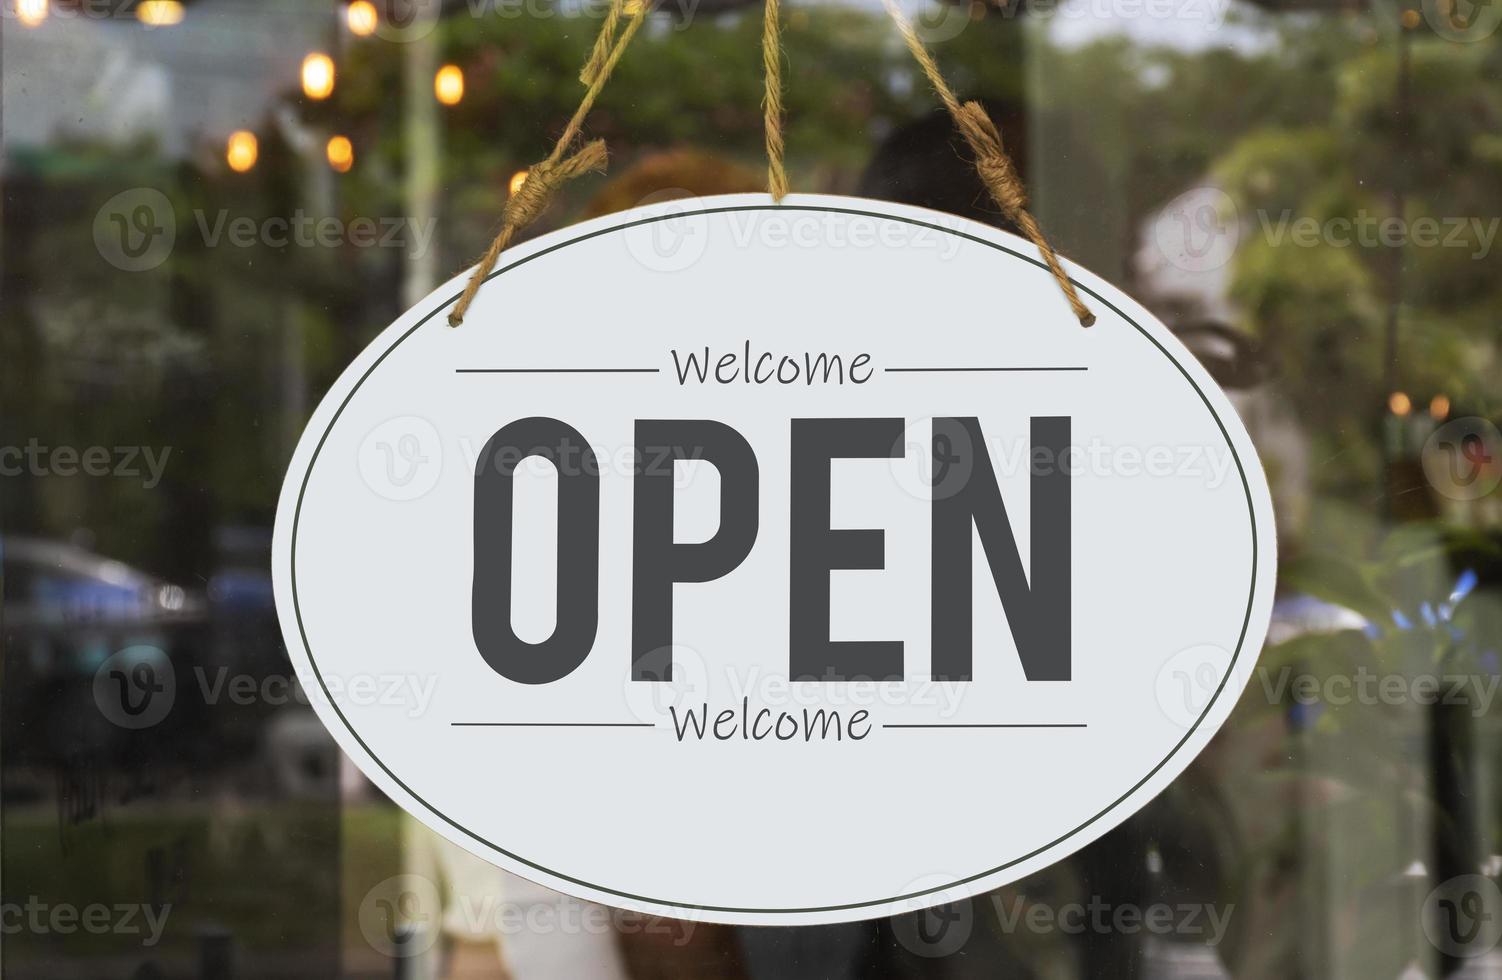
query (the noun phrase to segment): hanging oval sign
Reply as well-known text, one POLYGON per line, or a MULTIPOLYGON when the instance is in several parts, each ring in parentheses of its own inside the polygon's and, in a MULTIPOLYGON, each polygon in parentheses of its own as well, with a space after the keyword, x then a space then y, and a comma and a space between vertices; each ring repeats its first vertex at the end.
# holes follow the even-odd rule
POLYGON ((1275 542, 1269 492, 1254 448, 1223 392, 1159 321, 1097 275, 1068 269, 1099 323, 1082 329, 1031 244, 987 226, 919 209, 849 198, 736 196, 663 203, 551 233, 507 252, 457 330, 445 321, 464 283, 454 279, 391 325, 347 369, 314 413, 287 474, 275 527, 275 592, 289 653, 324 725, 378 787, 439 834, 506 869, 569 894, 650 913, 737 923, 800 924, 862 919, 950 902, 1038 871, 1096 839, 1145 804, 1184 770, 1231 713, 1265 637, 1274 586, 1275 542))

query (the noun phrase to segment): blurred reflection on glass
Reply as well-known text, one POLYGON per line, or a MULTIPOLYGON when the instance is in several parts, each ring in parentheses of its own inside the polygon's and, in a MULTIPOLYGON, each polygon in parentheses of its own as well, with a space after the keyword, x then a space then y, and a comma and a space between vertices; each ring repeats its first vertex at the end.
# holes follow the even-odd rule
MULTIPOLYGON (((1502 519, 1496 236, 1502 213, 1502 6, 1446 0, 1398 6, 1211 0, 934 3, 910 9, 959 95, 985 103, 1022 170, 1040 220, 1062 252, 1122 286, 1168 322, 1232 396, 1268 467, 1279 519, 1282 584, 1269 645, 1233 720, 1192 768, 1153 804, 1088 849, 1034 877, 961 905, 890 920, 806 929, 740 929, 631 916, 572 901, 485 866, 408 821, 338 755, 291 678, 272 604, 266 556, 279 479, 311 404, 379 328, 482 250, 504 206, 579 100, 577 74, 604 6, 410 0, 172 4, 13 0, 0 23, 4 198, 0 252, 0 532, 4 578, 0 767, 5 975, 21 977, 1062 977, 1433 977, 1497 972, 1498 783, 1495 712, 1502 643, 1497 526, 1502 519)), ((587 129, 610 142, 612 173, 571 183, 529 233, 667 198, 762 189, 760 9, 741 0, 664 1, 621 64, 587 129)), ((794 190, 857 194, 926 206, 1004 226, 875 2, 819 0, 786 10, 787 139, 794 190)), ((544 806, 548 788, 508 784, 503 766, 493 777, 502 806, 544 806)))

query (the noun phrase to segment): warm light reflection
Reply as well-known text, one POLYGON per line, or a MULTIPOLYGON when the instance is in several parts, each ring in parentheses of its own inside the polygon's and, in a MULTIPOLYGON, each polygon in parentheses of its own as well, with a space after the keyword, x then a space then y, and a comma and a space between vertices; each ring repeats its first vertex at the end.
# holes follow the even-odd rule
POLYGON ((376 7, 368 0, 355 0, 346 7, 346 24, 351 33, 360 37, 365 37, 373 34, 378 25, 378 13, 376 7))
POLYGON ((462 99, 464 94, 465 80, 461 69, 457 65, 449 64, 439 69, 435 77, 434 87, 436 97, 440 103, 449 106, 457 105, 462 99))
POLYGON ((155 27, 173 26, 182 22, 185 15, 184 5, 178 0, 143 0, 135 9, 136 18, 143 24, 155 27))
POLYGON ((49 12, 49 0, 15 0, 15 10, 17 18, 24 27, 34 27, 38 26, 47 19, 49 12))
POLYGON ((509 185, 509 191, 511 195, 515 195, 520 189, 526 181, 528 177, 528 170, 522 170, 517 172, 511 177, 509 185))
POLYGON ((335 84, 335 67, 331 57, 320 52, 313 52, 306 56, 302 64, 301 78, 303 91, 307 97, 316 100, 326 99, 332 92, 335 84))
POLYGON ((258 158, 258 140, 252 132, 239 130, 230 134, 227 141, 226 160, 232 170, 242 173, 247 172, 255 166, 258 158))
POLYGON ((351 141, 343 135, 335 135, 329 139, 326 148, 326 155, 329 165, 336 171, 340 173, 346 173, 352 168, 354 160, 354 151, 351 141))
POLYGON ((1440 421, 1444 420, 1449 415, 1451 408, 1451 403, 1449 398, 1443 394, 1437 394, 1431 400, 1429 407, 1429 413, 1435 420, 1440 421))
POLYGON ((1394 393, 1389 397, 1388 406, 1393 415, 1400 416, 1406 416, 1412 411, 1412 403, 1410 398, 1406 393, 1399 391, 1394 393))

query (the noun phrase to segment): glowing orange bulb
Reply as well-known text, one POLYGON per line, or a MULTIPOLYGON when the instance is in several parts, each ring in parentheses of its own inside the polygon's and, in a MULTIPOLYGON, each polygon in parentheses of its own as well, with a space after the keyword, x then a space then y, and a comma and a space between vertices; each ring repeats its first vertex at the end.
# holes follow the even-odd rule
POLYGON ((143 24, 154 27, 172 26, 181 23, 185 15, 184 5, 178 0, 142 0, 135 10, 137 19, 143 24))
POLYGON ((256 164, 258 157, 258 141, 255 135, 248 131, 240 130, 231 133, 227 141, 226 160, 232 170, 241 173, 251 170, 256 164))
POLYGON ((525 183, 528 177, 528 170, 522 170, 515 173, 511 178, 509 184, 509 191, 511 195, 515 195, 525 183))
POLYGON ((1431 400, 1429 408, 1430 415, 1436 420, 1443 420, 1449 415, 1451 408, 1451 404, 1449 398, 1443 394, 1437 394, 1431 400))
POLYGON ((49 12, 49 0, 15 0, 15 10, 17 18, 24 27, 33 28, 38 26, 47 19, 49 12))
POLYGON ((365 37, 373 34, 378 25, 378 13, 376 7, 368 0, 355 0, 346 7, 346 24, 351 33, 360 37, 365 37))
POLYGON ((335 135, 328 140, 326 147, 326 156, 329 164, 336 172, 345 173, 352 168, 354 161, 354 151, 351 141, 343 135, 335 135))
POLYGON ((1397 416, 1406 416, 1412 411, 1412 403, 1410 398, 1406 393, 1399 391, 1394 393, 1389 397, 1388 404, 1391 413, 1397 416))
POLYGON ((457 105, 463 98, 465 83, 462 71, 457 65, 448 64, 439 69, 435 77, 434 88, 436 97, 440 103, 449 106, 457 105))
POLYGON ((306 96, 315 100, 325 99, 332 93, 335 83, 335 67, 331 57, 320 52, 313 52, 306 56, 302 64, 301 75, 302 87, 306 96))

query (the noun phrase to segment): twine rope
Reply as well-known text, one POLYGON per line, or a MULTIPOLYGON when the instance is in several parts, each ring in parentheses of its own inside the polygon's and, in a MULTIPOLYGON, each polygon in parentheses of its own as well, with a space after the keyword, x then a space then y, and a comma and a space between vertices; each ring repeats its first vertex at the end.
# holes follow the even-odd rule
POLYGON ((612 0, 601 29, 596 38, 591 52, 580 74, 580 80, 587 86, 592 85, 608 60, 615 42, 620 18, 625 10, 626 0, 612 0))
POLYGON ((1013 162, 1005 150, 1002 138, 993 121, 978 102, 968 101, 962 104, 944 79, 938 65, 893 0, 882 0, 912 54, 968 144, 974 157, 974 164, 983 183, 1003 212, 1039 250, 1055 280, 1082 326, 1091 327, 1097 319, 1080 298, 1075 287, 1063 269, 1056 253, 1028 208, 1027 194, 1013 162))
POLYGON ((768 160, 768 189, 775 201, 780 202, 790 190, 784 162, 782 58, 780 15, 780 0, 764 0, 764 26, 762 44, 765 90, 763 102, 766 151, 768 160))
MULTIPOLYGON (((478 290, 516 234, 545 210, 561 185, 586 172, 604 170, 609 156, 603 139, 590 141, 572 153, 586 118, 632 38, 641 27, 650 8, 650 0, 613 0, 579 78, 588 88, 549 156, 533 167, 505 205, 499 229, 448 318, 451 327, 460 326, 478 290), (620 24, 630 2, 636 6, 624 28, 620 24)), ((903 39, 972 151, 977 172, 994 200, 1041 253, 1051 273, 1082 326, 1091 327, 1097 318, 1084 304, 1035 218, 1028 209, 1028 197, 998 129, 978 101, 961 102, 944 79, 935 60, 892 0, 882 0, 903 39)), ((789 192, 784 157, 780 0, 764 0, 763 60, 765 87, 763 102, 769 192, 779 202, 789 192)))
POLYGON ((635 11, 623 29, 619 23, 627 0, 614 0, 581 76, 587 87, 579 105, 547 158, 528 170, 526 178, 509 199, 503 211, 499 230, 469 279, 461 296, 447 319, 452 328, 460 325, 480 287, 493 269, 500 255, 512 242, 516 234, 539 216, 552 200, 560 186, 586 172, 605 170, 608 154, 604 140, 589 141, 575 150, 584 122, 629 43, 643 24, 650 6, 648 0, 639 0, 635 11))

